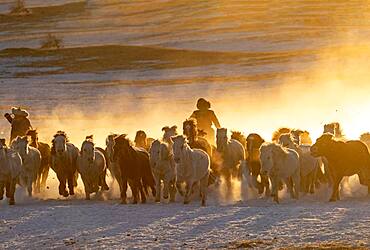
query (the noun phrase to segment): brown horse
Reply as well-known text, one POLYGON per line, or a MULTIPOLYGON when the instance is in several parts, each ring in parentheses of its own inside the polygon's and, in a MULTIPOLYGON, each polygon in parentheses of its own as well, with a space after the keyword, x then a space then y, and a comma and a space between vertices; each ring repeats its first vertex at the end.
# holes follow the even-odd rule
POLYGON ((133 147, 130 142, 124 134, 119 136, 114 139, 115 143, 113 150, 113 158, 118 164, 120 168, 122 182, 121 197, 121 203, 126 205, 127 191, 127 184, 129 184, 132 191, 133 197, 133 203, 136 204, 139 198, 139 192, 140 194, 142 203, 146 202, 146 192, 150 186, 154 197, 156 193, 154 177, 150 166, 149 155, 145 150, 133 147))
POLYGON ((50 167, 51 155, 51 149, 49 145, 47 143, 39 142, 38 133, 36 129, 34 130, 29 130, 26 135, 31 137, 30 146, 37 148, 40 151, 41 155, 41 165, 39 170, 37 174, 36 185, 35 190, 36 188, 36 192, 40 192, 41 189, 45 189, 46 185, 46 182, 48 175, 50 167))
POLYGON ((334 201, 339 200, 339 193, 338 189, 343 177, 358 174, 361 185, 368 185, 368 191, 370 194, 370 155, 367 146, 362 142, 357 140, 344 142, 334 140, 332 134, 324 134, 316 140, 316 143, 311 148, 311 154, 316 157, 321 156, 327 158, 328 164, 329 172, 333 181, 333 189, 330 201, 334 201))
POLYGON ((149 152, 151 144, 154 140, 153 138, 148 138, 146 133, 142 130, 140 130, 136 132, 135 138, 134 143, 135 141, 135 147, 141 148, 147 150, 145 151, 149 152))
POLYGON ((261 146, 265 141, 260 135, 255 133, 252 133, 247 136, 246 140, 247 150, 247 161, 249 169, 250 172, 253 178, 254 185, 258 190, 259 193, 262 194, 265 192, 265 195, 268 196, 270 195, 269 181, 267 177, 263 175, 261 175, 261 168, 260 153, 259 149, 261 146), (259 175, 261 179, 260 183, 257 179, 259 175))

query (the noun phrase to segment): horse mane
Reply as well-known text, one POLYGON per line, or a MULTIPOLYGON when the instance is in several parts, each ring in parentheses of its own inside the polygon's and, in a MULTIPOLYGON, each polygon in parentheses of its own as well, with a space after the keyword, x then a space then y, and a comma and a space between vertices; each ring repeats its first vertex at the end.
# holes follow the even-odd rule
POLYGON ((198 133, 197 124, 197 120, 193 118, 188 118, 190 119, 186 119, 183 123, 183 134, 185 134, 185 130, 187 126, 190 126, 194 137, 196 138, 199 134, 198 133))
POLYGON ((199 129, 197 131, 198 136, 201 137, 205 137, 207 134, 207 132, 203 131, 205 130, 199 129))
POLYGON ((370 141, 370 133, 368 132, 361 134, 360 139, 362 141, 367 142, 365 141, 370 141))
POLYGON ((329 129, 334 131, 333 132, 334 137, 339 138, 343 138, 345 137, 341 128, 341 126, 339 122, 334 122, 326 124, 324 126, 324 133, 328 132, 329 129))
POLYGON ((127 142, 130 147, 134 146, 133 145, 133 142, 129 139, 127 138, 127 134, 123 134, 119 135, 115 137, 114 138, 115 143, 117 144, 127 142))
POLYGON ((56 135, 55 133, 53 137, 54 138, 52 141, 54 144, 54 140, 56 137, 61 136, 65 137, 67 143, 68 141, 69 143, 69 139, 66 132, 59 130, 61 131, 57 131, 56 135))
POLYGON ((277 142, 281 134, 288 133, 290 133, 292 130, 290 128, 284 127, 282 127, 273 132, 272 139, 273 142, 277 142))

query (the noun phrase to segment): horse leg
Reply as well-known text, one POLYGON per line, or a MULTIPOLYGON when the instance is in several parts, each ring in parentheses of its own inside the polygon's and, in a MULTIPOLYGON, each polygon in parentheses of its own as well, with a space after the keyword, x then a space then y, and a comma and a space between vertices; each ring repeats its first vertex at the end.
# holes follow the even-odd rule
POLYGON ((292 177, 287 177, 289 178, 286 178, 285 182, 287 186, 287 188, 290 194, 290 196, 293 200, 294 196, 293 185, 292 177))
POLYGON ((269 177, 265 175, 261 175, 261 181, 262 191, 261 195, 264 191, 265 193, 265 197, 269 197, 271 196, 271 192, 269 182, 269 177))
POLYGON ((28 196, 31 197, 32 197, 32 189, 33 179, 34 179, 32 175, 29 175, 27 179, 27 186, 28 196))
MULTIPOLYGON (((301 178, 300 173, 299 171, 296 171, 295 176, 294 174, 291 178, 292 182, 292 187, 294 191, 294 196, 293 198, 298 200, 299 199, 300 187, 301 178)), ((308 183, 309 185, 308 178, 307 180, 306 180, 308 183)))
POLYGON ((46 187, 46 182, 48 177, 49 169, 49 165, 45 165, 43 169, 41 180, 41 189, 45 189, 46 187))
POLYGON ((181 182, 176 182, 176 187, 180 195, 183 196, 185 195, 184 191, 183 191, 181 186, 181 182))
POLYGON ((339 200, 339 186, 341 181, 343 177, 341 176, 336 176, 334 179, 334 180, 332 188, 332 194, 330 199, 329 202, 333 202, 339 200))
POLYGON ((206 206, 207 192, 208 187, 208 183, 209 173, 207 173, 206 176, 203 177, 200 181, 200 185, 201 201, 201 206, 206 206))
POLYGON ((176 194, 176 189, 175 180, 171 180, 169 183, 170 193, 170 202, 175 202, 176 194))
POLYGON ((278 194, 280 181, 278 177, 276 176, 272 178, 271 177, 272 185, 272 195, 274 199, 275 202, 278 203, 279 203, 279 201, 278 194))
POLYGON ((169 185, 170 185, 168 180, 166 178, 164 181, 163 196, 164 199, 168 199, 169 195, 169 185))
POLYGON ((35 185, 35 193, 40 193, 41 191, 41 179, 42 169, 42 165, 38 171, 37 170, 35 185))
POLYGON ((192 183, 188 181, 187 180, 185 189, 184 202, 182 203, 187 204, 191 203, 190 202, 190 197, 192 189, 193 183, 192 183))
POLYGON ((69 195, 69 194, 66 189, 66 176, 63 174, 58 174, 57 176, 59 180, 59 194, 65 197, 68 197, 69 195))
POLYGON ((160 202, 161 192, 161 180, 159 176, 159 174, 155 174, 154 177, 155 177, 156 187, 156 191, 155 202, 160 202))
POLYGON ((123 177, 121 177, 121 184, 122 184, 120 188, 121 190, 121 204, 127 204, 127 200, 126 202, 127 196, 127 187, 128 189, 127 179, 123 177))
POLYGON ((138 202, 139 188, 138 183, 141 181, 139 180, 135 180, 131 182, 129 182, 130 187, 132 191, 133 199, 133 204, 137 204, 138 202))
POLYGON ((70 177, 69 175, 67 180, 68 182, 69 193, 70 195, 74 195, 75 194, 74 191, 74 185, 75 187, 74 182, 75 182, 74 180, 75 176, 74 175, 76 174, 72 174, 70 177))
POLYGON ((91 190, 90 192, 89 184, 86 178, 84 178, 86 177, 81 175, 82 180, 84 185, 85 195, 85 200, 90 200, 90 196, 91 190))
POLYGON ((109 187, 106 182, 106 168, 102 173, 100 178, 100 182, 101 190, 104 191, 108 191, 109 189, 109 187))
POLYGON ((0 200, 3 200, 4 192, 4 188, 5 190, 6 184, 4 182, 0 182, 0 200))
POLYGON ((9 185, 7 185, 7 191, 6 189, 7 196, 9 199, 9 205, 15 205, 15 200, 14 196, 16 187, 16 183, 17 183, 16 179, 12 179, 9 183, 9 185))
POLYGON ((144 187, 140 181, 137 183, 138 190, 139 188, 141 198, 141 202, 142 204, 146 203, 146 193, 144 189, 144 187))

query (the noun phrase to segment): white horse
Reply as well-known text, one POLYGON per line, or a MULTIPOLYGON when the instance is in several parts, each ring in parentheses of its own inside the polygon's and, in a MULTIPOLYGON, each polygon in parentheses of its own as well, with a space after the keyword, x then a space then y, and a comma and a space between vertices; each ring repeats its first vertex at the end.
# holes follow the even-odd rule
POLYGON ((120 193, 122 192, 123 184, 121 176, 121 170, 119 164, 114 160, 113 155, 113 148, 115 144, 115 142, 114 138, 118 136, 117 134, 110 134, 106 139, 106 144, 107 162, 107 166, 112 176, 113 182, 113 184, 116 180, 118 184, 121 192, 120 193))
POLYGON ((280 145, 273 143, 264 143, 260 148, 261 170, 261 174, 270 176, 272 187, 272 195, 274 196, 274 200, 279 204, 278 192, 281 181, 285 182, 287 186, 292 198, 299 199, 300 175, 300 167, 299 156, 297 152, 291 149, 285 148, 280 145))
POLYGON ((163 198, 167 200, 170 196, 170 202, 174 202, 176 193, 176 174, 175 163, 173 157, 172 151, 170 147, 167 143, 158 141, 160 140, 156 140, 151 144, 150 153, 150 162, 151 166, 154 176, 156 184, 156 196, 155 201, 160 203, 161 193, 161 181, 163 181, 163 198))
POLYGON ((54 171, 57 175, 59 182, 59 194, 67 197, 70 195, 74 195, 74 187, 77 186, 77 180, 78 176, 77 167, 77 161, 79 153, 79 149, 69 142, 66 133, 62 131, 58 131, 54 136, 54 139, 52 140, 51 157, 51 166, 54 171), (67 192, 66 187, 66 181, 68 184, 69 192, 67 192))
POLYGON ((2 200, 4 193, 4 188, 6 191, 6 196, 9 200, 9 205, 14 205, 15 203, 14 195, 16 187, 17 180, 22 172, 22 160, 19 154, 15 150, 7 148, 3 143, 0 143, 0 200, 2 200))
POLYGON ((176 183, 179 193, 184 195, 184 204, 189 204, 193 185, 198 184, 198 182, 200 187, 201 203, 204 207, 206 203, 208 181, 210 165, 210 160, 208 154, 202 150, 198 149, 191 149, 187 143, 185 138, 183 135, 179 135, 170 139, 173 141, 173 146, 174 159, 176 163, 177 178, 176 183), (186 186, 186 190, 184 194, 181 189, 181 183, 185 182, 186 186))
POLYGON ((241 177, 241 173, 243 172, 241 165, 245 159, 245 150, 243 146, 239 141, 232 139, 229 140, 227 134, 227 128, 218 128, 216 138, 217 146, 217 150, 215 153, 216 156, 218 153, 221 161, 221 171, 220 169, 221 174, 225 176, 226 181, 229 188, 231 187, 231 177, 241 177))
POLYGON ((167 126, 163 127, 162 130, 164 133, 162 138, 162 142, 163 141, 169 144, 170 145, 172 145, 171 137, 178 135, 177 130, 177 126, 175 125, 171 127, 167 126))
POLYGON ((90 194, 95 192, 96 194, 99 190, 99 187, 101 187, 101 190, 109 190, 105 181, 106 169, 106 161, 103 153, 96 149, 92 139, 92 137, 87 137, 85 141, 83 142, 78 160, 78 170, 81 176, 84 185, 86 200, 90 200, 90 194))
POLYGON ((314 193, 317 173, 322 163, 321 159, 317 157, 313 157, 310 152, 310 145, 299 145, 295 144, 291 135, 292 134, 282 134, 279 139, 279 143, 284 147, 294 150, 299 154, 300 162, 300 167, 301 183, 302 191, 307 192, 314 193))
POLYGON ((11 148, 18 152, 22 159, 22 170, 20 176, 20 184, 27 187, 28 195, 32 198, 32 191, 33 187, 36 183, 37 175, 41 165, 41 154, 39 150, 33 147, 29 146, 28 136, 18 137, 11 142, 11 148))

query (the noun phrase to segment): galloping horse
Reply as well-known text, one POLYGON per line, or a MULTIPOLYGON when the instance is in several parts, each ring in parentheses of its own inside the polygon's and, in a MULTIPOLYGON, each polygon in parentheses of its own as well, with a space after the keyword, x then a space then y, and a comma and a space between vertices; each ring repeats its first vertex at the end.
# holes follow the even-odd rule
POLYGON ((39 171, 38 169, 36 184, 36 192, 40 192, 41 189, 45 189, 46 185, 46 182, 48 175, 50 167, 51 155, 51 150, 50 146, 46 143, 40 142, 38 137, 38 133, 37 130, 30 130, 27 132, 27 136, 30 136, 31 140, 30 145, 31 146, 38 149, 40 151, 41 155, 41 163, 39 171))

